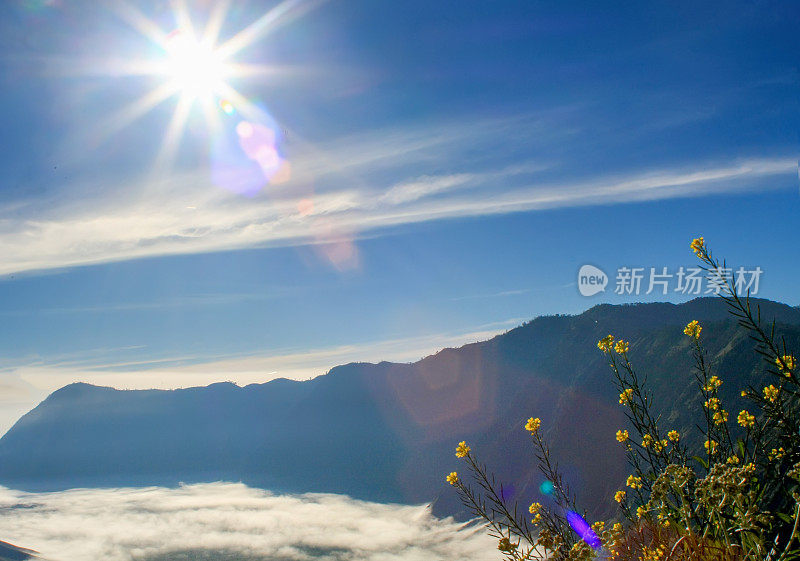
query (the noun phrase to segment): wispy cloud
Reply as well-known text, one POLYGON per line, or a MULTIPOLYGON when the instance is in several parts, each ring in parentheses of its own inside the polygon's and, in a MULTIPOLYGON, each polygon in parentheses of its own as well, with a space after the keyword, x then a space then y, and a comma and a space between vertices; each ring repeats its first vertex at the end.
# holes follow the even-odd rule
POLYGON ((260 561, 279 559, 303 561, 310 559, 365 561, 369 560, 418 561, 483 560, 496 555, 496 543, 477 528, 466 528, 450 519, 438 520, 423 506, 387 505, 354 500, 345 496, 325 494, 277 495, 231 482, 185 486, 175 489, 160 488, 82 489, 53 493, 26 493, 0 488, 0 529, 3 539, 39 551, 46 559, 54 561, 129 561, 133 559, 164 560, 189 554, 260 561))
POLYGON ((392 187, 381 198, 390 204, 395 205, 412 202, 426 197, 444 192, 465 184, 474 177, 470 174, 452 174, 454 175, 434 176, 424 176, 406 183, 401 183, 392 187))
POLYGON ((377 235, 389 228, 429 221, 561 208, 647 201, 765 188, 765 179, 797 173, 797 160, 780 157, 693 164, 682 168, 646 170, 589 179, 569 176, 569 169, 550 162, 512 158, 513 164, 501 163, 489 146, 524 127, 527 142, 552 142, 559 133, 543 130, 545 120, 529 119, 522 128, 507 118, 478 123, 369 133, 316 148, 303 142, 292 160, 294 177, 287 183, 271 186, 255 196, 243 196, 213 184, 206 169, 177 174, 159 180, 110 178, 67 186, 42 198, 12 202, 0 209, 0 274, 51 269, 147 257, 284 245, 348 243, 360 237, 377 235), (563 170, 563 179, 553 180, 554 170, 563 170), (476 158, 468 148, 475 145, 474 153, 494 155, 476 158))

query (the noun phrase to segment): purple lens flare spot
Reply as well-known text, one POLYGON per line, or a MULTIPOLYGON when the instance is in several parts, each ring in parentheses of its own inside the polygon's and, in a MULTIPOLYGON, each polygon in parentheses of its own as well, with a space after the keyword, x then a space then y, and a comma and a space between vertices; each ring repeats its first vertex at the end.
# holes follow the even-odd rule
POLYGON ((574 511, 568 511, 566 515, 567 520, 572 529, 591 547, 596 549, 601 547, 601 540, 584 518, 574 511))

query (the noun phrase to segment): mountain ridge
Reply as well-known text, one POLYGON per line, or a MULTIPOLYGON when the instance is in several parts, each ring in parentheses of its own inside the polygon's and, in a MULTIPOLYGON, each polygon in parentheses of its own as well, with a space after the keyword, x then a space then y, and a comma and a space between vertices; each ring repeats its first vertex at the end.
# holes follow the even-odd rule
MULTIPOLYGON (((120 390, 77 382, 59 389, 23 417, 0 440, 0 484, 34 490, 89 486, 167 484, 227 479, 287 492, 313 491, 338 492, 372 500, 422 503, 437 499, 436 510, 444 515, 461 512, 442 482, 442 474, 458 467, 452 451, 456 441, 467 439, 479 455, 523 496, 535 495, 539 484, 522 427, 527 416, 541 416, 556 458, 561 460, 568 479, 591 511, 601 509, 627 469, 612 432, 625 424, 605 361, 594 344, 609 332, 630 341, 634 363, 651 367, 654 393, 663 396, 667 409, 674 403, 693 403, 690 375, 691 351, 681 328, 693 318, 705 323, 704 338, 726 381, 726 399, 737 400, 733 381, 757 382, 761 373, 749 341, 718 299, 703 298, 680 304, 597 305, 578 315, 541 316, 487 340, 442 350, 413 363, 347 363, 309 381, 278 379, 241 387, 228 382, 175 390, 120 390), (676 371, 684 372, 686 384, 675 384, 676 371), (518 449, 525 458, 508 461, 518 449)), ((759 299, 764 317, 775 317, 794 343, 800 341, 800 308, 759 299)), ((670 414, 669 420, 691 429, 692 419, 670 414)))

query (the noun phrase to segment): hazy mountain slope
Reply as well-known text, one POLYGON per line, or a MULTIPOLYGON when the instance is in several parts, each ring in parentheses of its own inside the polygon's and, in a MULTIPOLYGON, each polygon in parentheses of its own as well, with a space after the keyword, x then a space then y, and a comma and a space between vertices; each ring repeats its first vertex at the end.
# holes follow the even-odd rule
MULTIPOLYGON (((541 479, 533 468, 528 441, 522 427, 527 416, 541 416, 553 449, 574 488, 589 509, 603 508, 628 471, 613 432, 625 423, 605 360, 595 342, 609 332, 630 340, 632 356, 647 372, 659 404, 667 408, 667 419, 686 433, 695 424, 690 412, 700 405, 692 384, 690 345, 681 328, 693 318, 705 323, 708 348, 718 367, 730 410, 735 411, 740 386, 759 382, 764 368, 746 335, 730 320, 722 301, 701 298, 682 305, 658 304, 595 307, 578 316, 541 317, 488 341, 445 350, 413 364, 347 364, 309 382, 276 381, 240 388, 228 383, 176 391, 121 391, 75 383, 57 391, 20 420, 0 441, 0 483, 22 489, 47 489, 83 486, 159 484, 222 479, 243 481, 280 490, 342 492, 373 500, 426 501, 439 497, 438 512, 458 512, 454 494, 444 487, 443 475, 458 465, 452 453, 457 440, 467 439, 484 460, 512 484, 512 490, 527 500, 536 496, 541 479)), ((761 301, 764 317, 776 317, 791 346, 800 347, 800 309, 761 301)))

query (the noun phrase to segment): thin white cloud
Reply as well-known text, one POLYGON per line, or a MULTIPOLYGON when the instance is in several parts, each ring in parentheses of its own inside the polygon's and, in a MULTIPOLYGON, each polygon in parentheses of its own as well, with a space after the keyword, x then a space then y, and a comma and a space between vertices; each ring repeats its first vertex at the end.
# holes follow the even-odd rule
POLYGON ((437 520, 426 506, 388 505, 355 500, 345 496, 326 494, 277 495, 232 482, 183 486, 176 489, 159 488, 79 489, 54 493, 28 493, 0 488, 0 534, 4 540, 39 551, 49 561, 98 561, 165 560, 176 554, 201 551, 211 559, 216 554, 257 561, 280 559, 288 561, 450 561, 454 559, 481 561, 496 556, 496 542, 479 529, 468 528, 449 519, 437 520))
POLYGON ((401 183, 390 188, 382 198, 382 200, 394 205, 412 202, 420 199, 426 197, 447 191, 464 184, 474 177, 469 174, 452 174, 454 175, 434 176, 424 176, 412 181, 405 183, 401 183))
MULTIPOLYGON (((337 139, 335 144, 318 149, 302 141, 292 162, 293 178, 287 183, 271 186, 254 196, 243 196, 212 184, 208 170, 201 169, 154 180, 151 176, 137 180, 110 179, 61 187, 44 198, 11 202, 0 210, 0 274, 47 270, 148 257, 262 247, 306 244, 341 246, 358 262, 352 240, 379 234, 387 228, 437 220, 562 208, 637 202, 767 188, 785 183, 764 180, 797 175, 797 161, 789 158, 758 158, 702 165, 681 169, 647 170, 624 175, 557 180, 543 178, 549 163, 532 160, 502 166, 487 158, 464 158, 466 147, 475 144, 474 152, 498 155, 487 148, 507 134, 518 134, 519 124, 506 118, 478 123, 463 123, 435 130, 415 129, 366 134, 359 138, 337 139), (440 162, 451 162, 441 171, 440 162)), ((528 136, 535 136, 546 120, 529 119, 525 126, 528 136)), ((552 142, 557 132, 547 132, 542 141, 552 142)))

